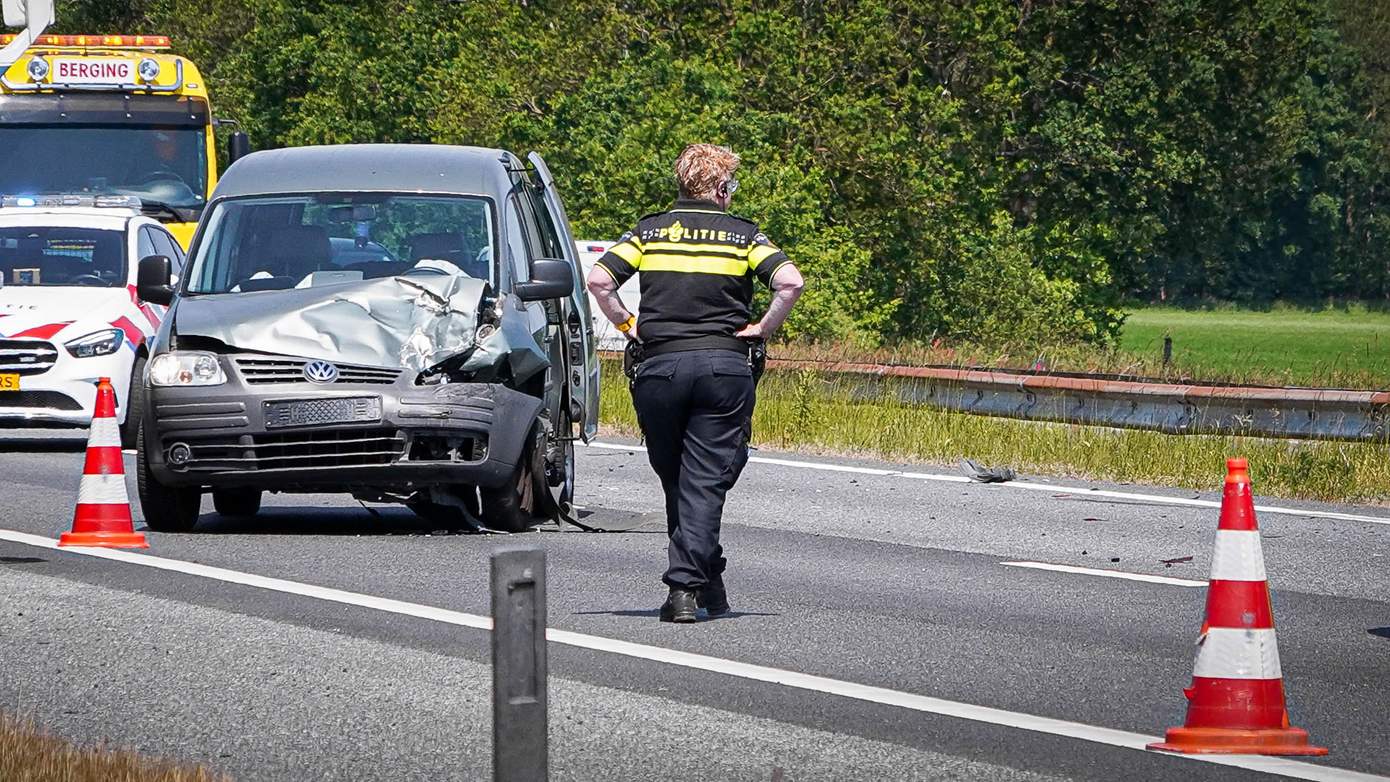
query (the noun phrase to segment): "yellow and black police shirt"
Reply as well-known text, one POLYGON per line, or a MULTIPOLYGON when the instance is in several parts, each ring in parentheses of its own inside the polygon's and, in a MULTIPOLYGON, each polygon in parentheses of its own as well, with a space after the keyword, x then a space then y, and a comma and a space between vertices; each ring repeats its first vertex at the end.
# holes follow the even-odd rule
POLYGON ((655 344, 671 340, 715 336, 729 337, 750 323, 754 276, 768 286, 777 269, 791 261, 761 233, 755 223, 723 211, 712 202, 681 199, 669 211, 645 216, 595 263, 612 276, 620 286, 638 272, 641 293, 638 332, 644 343, 655 344))

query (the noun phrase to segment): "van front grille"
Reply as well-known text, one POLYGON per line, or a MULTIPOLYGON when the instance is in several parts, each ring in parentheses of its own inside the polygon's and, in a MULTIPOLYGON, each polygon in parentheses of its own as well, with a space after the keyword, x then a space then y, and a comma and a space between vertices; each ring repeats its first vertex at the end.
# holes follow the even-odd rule
MULTIPOLYGON (((308 383, 303 373, 305 365, 311 359, 267 356, 235 356, 233 360, 246 383, 255 385, 285 383, 308 383)), ((369 384, 389 385, 395 383, 402 370, 383 367, 371 367, 337 364, 339 372, 336 383, 369 384)))
MULTIPOLYGON (((193 471, 254 471, 280 469, 314 469, 332 467, 386 465, 401 457, 405 446, 404 434, 395 429, 367 429, 309 430, 292 432, 190 439, 184 441, 191 449, 192 458, 180 467, 193 471)), ((174 442, 165 440, 166 448, 174 442)))

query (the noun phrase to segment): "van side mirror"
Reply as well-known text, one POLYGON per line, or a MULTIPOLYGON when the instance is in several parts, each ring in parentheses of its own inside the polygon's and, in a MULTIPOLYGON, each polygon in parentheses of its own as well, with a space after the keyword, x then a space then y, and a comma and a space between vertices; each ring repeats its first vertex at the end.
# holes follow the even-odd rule
POLYGON ((249 136, 243 131, 238 130, 231 133, 228 139, 228 164, 234 163, 239 159, 248 155, 251 151, 249 136))
POLYGON ((535 301, 561 298, 571 295, 574 290, 574 275, 567 261, 559 259, 538 259, 531 265, 531 281, 515 283, 514 292, 522 301, 535 301))
POLYGON ((172 262, 168 257, 161 255, 152 255, 141 259, 137 271, 137 294, 140 299, 151 304, 168 305, 173 301, 174 290, 171 284, 172 274, 172 262))

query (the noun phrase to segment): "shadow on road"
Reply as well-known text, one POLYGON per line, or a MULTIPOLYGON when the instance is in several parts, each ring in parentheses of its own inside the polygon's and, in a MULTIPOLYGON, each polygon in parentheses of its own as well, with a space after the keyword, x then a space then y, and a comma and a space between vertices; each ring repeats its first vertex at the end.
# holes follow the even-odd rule
MULTIPOLYGON (((489 532, 478 533, 468 529, 446 529, 420 518, 403 506, 368 507, 300 507, 270 506, 249 517, 224 516, 215 512, 202 514, 192 534, 238 535, 329 536, 411 536, 494 535, 489 532)), ((653 526, 652 514, 602 510, 598 514, 587 510, 580 513, 583 523, 596 527, 598 532, 640 534, 665 533, 663 515, 660 525, 653 526)), ((509 533, 513 536, 539 532, 580 533, 584 531, 567 524, 559 528, 551 521, 521 533, 509 533)), ((142 527, 143 531, 150 532, 149 527, 142 527)))
POLYGON ((372 508, 374 512, 361 508, 305 508, 273 507, 264 509, 252 517, 231 517, 213 513, 203 514, 193 532, 187 534, 238 535, 330 536, 408 536, 473 534, 465 531, 441 529, 417 517, 406 509, 372 508))
MULTIPOLYGON (((574 612, 573 615, 580 616, 596 615, 626 617, 653 618, 659 616, 659 608, 651 609, 636 609, 601 611, 584 611, 574 612)), ((732 610, 728 613, 715 617, 705 617, 706 621, 726 620, 746 616, 780 616, 780 613, 770 613, 732 610)))
POLYGON ((39 438, 21 437, 0 439, 0 453, 24 453, 28 452, 49 453, 79 453, 85 450, 87 442, 85 437, 79 439, 39 438))
POLYGON ((0 556, 0 564, 30 564, 47 562, 46 559, 36 557, 14 556, 0 556))
POLYGON ((1368 633, 1374 636, 1390 639, 1390 627, 1380 627, 1378 628, 1374 628, 1368 629, 1368 633))

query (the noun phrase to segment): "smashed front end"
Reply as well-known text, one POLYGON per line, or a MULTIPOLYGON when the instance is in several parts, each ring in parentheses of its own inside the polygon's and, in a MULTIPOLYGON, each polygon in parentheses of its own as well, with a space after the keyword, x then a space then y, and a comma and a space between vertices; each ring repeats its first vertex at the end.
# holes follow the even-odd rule
POLYGON ((363 498, 403 499, 442 485, 501 486, 528 455, 529 436, 543 408, 543 380, 549 361, 525 312, 512 297, 494 297, 488 283, 468 276, 448 262, 428 261, 396 276, 317 285, 311 275, 306 285, 292 289, 183 297, 176 304, 166 350, 150 359, 145 444, 149 468, 160 483, 171 486, 244 487, 285 491, 346 491, 363 498))

